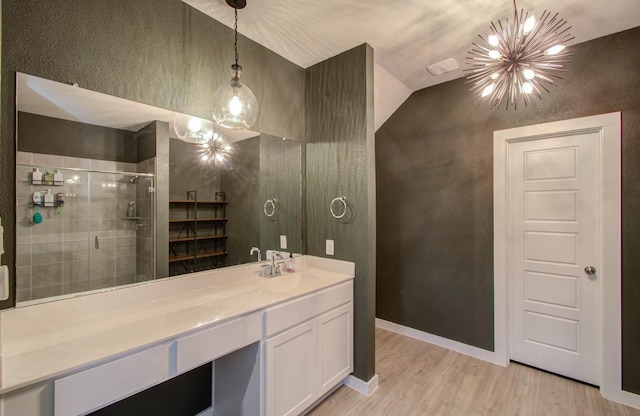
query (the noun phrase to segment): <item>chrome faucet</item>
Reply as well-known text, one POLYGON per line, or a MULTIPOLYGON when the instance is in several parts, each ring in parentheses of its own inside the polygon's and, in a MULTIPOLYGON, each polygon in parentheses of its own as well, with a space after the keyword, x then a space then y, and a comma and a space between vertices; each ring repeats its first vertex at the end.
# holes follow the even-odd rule
POLYGON ((279 251, 275 250, 271 252, 271 276, 276 276, 281 275, 281 266, 279 265, 283 264, 283 260, 284 260, 282 255, 279 251), (282 260, 277 263, 276 262, 276 258, 280 258, 278 259, 282 260))
POLYGON ((259 264, 262 260, 261 257, 261 253, 259 248, 255 247, 252 247, 250 251, 250 255, 252 255, 257 252, 257 261, 259 264))
POLYGON ((273 266, 275 265, 275 261, 276 257, 280 259, 281 260, 283 260, 283 256, 282 255, 279 251, 275 250, 273 250, 271 255, 272 265, 273 266))

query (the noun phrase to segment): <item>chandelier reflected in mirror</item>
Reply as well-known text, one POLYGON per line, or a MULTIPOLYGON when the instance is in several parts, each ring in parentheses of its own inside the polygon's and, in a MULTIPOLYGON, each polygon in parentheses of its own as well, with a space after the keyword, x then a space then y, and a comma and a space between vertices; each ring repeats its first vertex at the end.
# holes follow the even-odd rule
POLYGON ((467 81, 471 85, 470 90, 486 99, 491 108, 499 106, 505 100, 505 110, 512 106, 515 110, 520 99, 527 106, 531 101, 531 97, 536 96, 541 99, 543 92, 549 92, 548 86, 557 85, 556 81, 562 79, 557 73, 566 72, 564 65, 570 61, 568 57, 572 55, 565 48, 567 43, 574 39, 568 31, 572 28, 567 25, 567 21, 545 10, 539 21, 521 9, 519 14, 514 0, 513 5, 514 16, 511 22, 506 18, 504 25, 499 19, 496 25, 491 21, 489 36, 478 35, 480 41, 474 42, 467 58, 470 66, 465 69, 467 81))
POLYGON ((233 146, 230 140, 221 133, 217 131, 215 122, 184 114, 176 113, 173 120, 173 127, 177 138, 185 142, 195 144, 199 146, 198 153, 204 163, 219 166, 229 164, 233 153, 233 146))
POLYGON ((201 145, 201 149, 199 151, 202 161, 210 164, 220 166, 227 165, 231 160, 233 149, 231 142, 225 137, 217 132, 214 131, 211 136, 206 139, 201 145))

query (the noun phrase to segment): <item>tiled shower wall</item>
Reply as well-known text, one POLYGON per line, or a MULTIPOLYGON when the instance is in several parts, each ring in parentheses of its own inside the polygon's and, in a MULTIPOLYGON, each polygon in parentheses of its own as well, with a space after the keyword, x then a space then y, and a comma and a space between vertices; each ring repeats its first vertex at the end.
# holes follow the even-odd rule
POLYGON ((151 180, 142 176, 134 183, 126 180, 140 170, 145 173, 155 162, 151 159, 137 164, 87 159, 22 152, 17 153, 17 213, 17 301, 26 301, 131 283, 153 278, 153 211, 152 196, 148 192, 151 180), (39 224, 33 224, 32 217, 35 211, 32 201, 33 192, 48 190, 65 195, 65 205, 58 211, 55 207, 39 208, 44 221, 39 224), (44 172, 60 167, 65 179, 63 186, 31 185, 30 174, 34 165, 44 172), (135 201, 140 220, 125 220, 128 201, 135 201), (101 173, 89 171, 128 172, 132 174, 101 173))

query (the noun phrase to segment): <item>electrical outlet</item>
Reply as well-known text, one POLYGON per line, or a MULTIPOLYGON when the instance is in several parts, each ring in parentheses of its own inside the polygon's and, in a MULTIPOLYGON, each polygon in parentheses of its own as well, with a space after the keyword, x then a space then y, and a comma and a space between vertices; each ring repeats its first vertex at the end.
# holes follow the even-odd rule
POLYGON ((287 239, 286 235, 280 235, 280 248, 283 249, 287 249, 287 239))
POLYGON ((326 254, 329 255, 334 255, 334 240, 331 240, 327 239, 326 242, 326 254))

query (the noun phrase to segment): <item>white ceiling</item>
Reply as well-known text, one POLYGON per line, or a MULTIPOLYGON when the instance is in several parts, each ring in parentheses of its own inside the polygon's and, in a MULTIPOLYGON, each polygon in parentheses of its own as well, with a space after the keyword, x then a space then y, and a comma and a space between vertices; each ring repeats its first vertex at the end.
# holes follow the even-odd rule
MULTIPOLYGON (((463 71, 466 54, 477 35, 487 33, 491 21, 503 20, 513 15, 512 1, 506 0, 365 0, 355 1, 333 0, 247 0, 247 7, 239 11, 239 32, 300 66, 305 68, 366 42, 373 47, 377 64, 413 91, 464 76, 463 71), (460 63, 461 69, 438 77, 428 74, 425 69, 428 65, 452 57, 460 63)), ((631 28, 640 26, 640 0, 579 0, 568 1, 546 0, 520 0, 517 7, 539 17, 545 9, 556 12, 572 26, 570 33, 576 37, 572 43, 578 43, 631 28)), ((233 27, 233 9, 223 0, 183 0, 183 1, 228 26, 233 27)))
MULTIPOLYGON (((239 32, 302 67, 306 68, 366 42, 374 48, 376 64, 374 68, 375 130, 381 125, 413 91, 464 76, 465 56, 476 36, 487 32, 490 22, 511 17, 513 10, 510 0, 365 0, 346 2, 342 0, 247 0, 247 7, 239 11, 239 32), (452 57, 459 61, 462 68, 438 77, 430 75, 425 69, 428 65, 452 57)), ((83 89, 18 74, 18 110, 27 112, 134 131, 152 120, 172 121, 175 113, 83 89)), ((579 43, 640 25, 640 0, 581 0, 577 1, 527 0, 518 2, 518 7, 538 16, 546 9, 556 12, 572 26, 571 33, 577 38, 571 43, 579 43)), ((224 0, 182 0, 231 28, 234 13, 224 0)), ((234 141, 256 135, 252 132, 231 131, 226 135, 234 141)))

